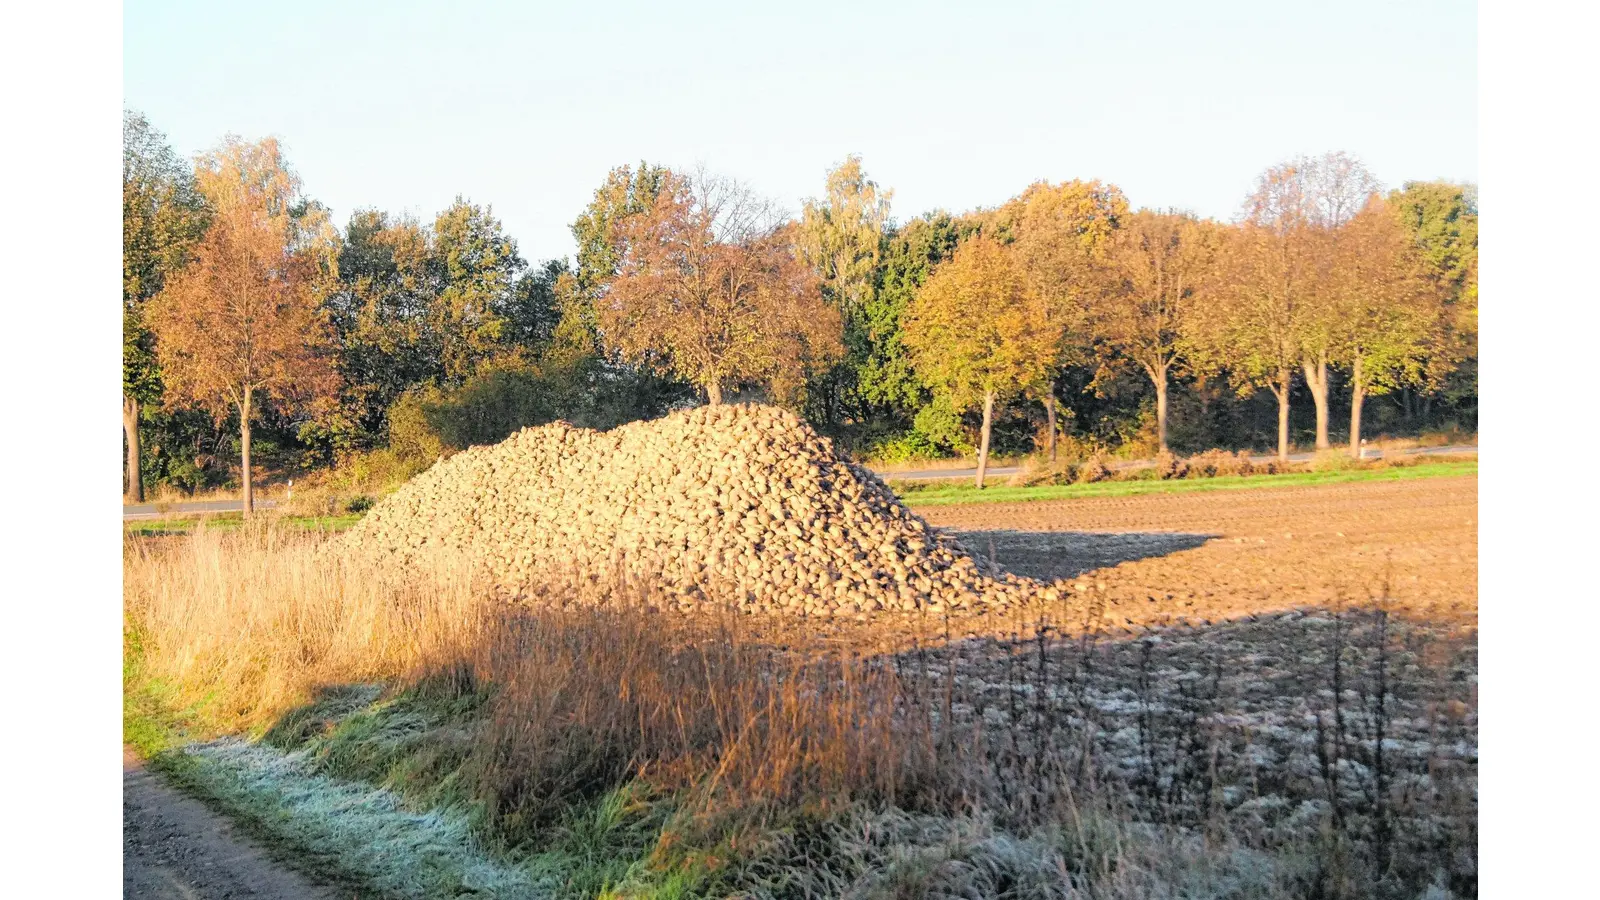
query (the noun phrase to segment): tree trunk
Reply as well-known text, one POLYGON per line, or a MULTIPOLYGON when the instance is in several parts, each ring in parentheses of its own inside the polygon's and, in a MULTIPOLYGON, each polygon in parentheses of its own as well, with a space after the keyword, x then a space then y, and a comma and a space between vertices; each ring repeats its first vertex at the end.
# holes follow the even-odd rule
POLYGON ((247 518, 251 517, 254 509, 253 500, 253 484, 251 460, 251 426, 250 422, 252 409, 251 390, 247 388, 244 392, 243 402, 239 405, 241 432, 242 468, 242 500, 243 516, 247 518))
POLYGON ((1166 365, 1153 368, 1149 373, 1154 385, 1156 393, 1156 405, 1158 436, 1158 445, 1160 452, 1168 452, 1167 433, 1168 403, 1168 370, 1166 365))
POLYGON ((1049 461, 1053 466, 1057 457, 1057 419, 1055 385, 1053 380, 1049 387, 1049 391, 1044 400, 1047 419, 1047 452, 1049 461))
POLYGON ((995 396, 993 390, 985 393, 984 404, 976 478, 976 486, 979 490, 983 489, 990 446, 990 440, 993 408, 995 396))
POLYGON ((1278 383, 1274 386, 1273 391, 1278 401, 1278 460, 1288 462, 1289 450, 1289 400, 1292 372, 1288 369, 1284 369, 1279 372, 1278 383))
POLYGON ((1351 383, 1351 414, 1349 448, 1351 457, 1361 459, 1361 420, 1364 397, 1364 389, 1361 359, 1357 355, 1352 364, 1351 383))
POLYGON ((1329 438, 1329 402, 1328 393, 1329 389, 1327 363, 1325 357, 1318 360, 1314 366, 1309 360, 1302 363, 1307 385, 1311 390, 1316 410, 1316 448, 1320 450, 1327 449, 1331 446, 1329 438))
POLYGON ((142 483, 141 460, 141 450, 138 421, 139 417, 139 405, 137 399, 125 395, 123 399, 123 423, 125 432, 127 453, 126 462, 126 472, 127 484, 126 497, 128 503, 143 503, 145 498, 142 483))
POLYGON ((719 380, 714 380, 707 383, 705 387, 709 406, 722 405, 723 401, 723 397, 722 388, 719 380))

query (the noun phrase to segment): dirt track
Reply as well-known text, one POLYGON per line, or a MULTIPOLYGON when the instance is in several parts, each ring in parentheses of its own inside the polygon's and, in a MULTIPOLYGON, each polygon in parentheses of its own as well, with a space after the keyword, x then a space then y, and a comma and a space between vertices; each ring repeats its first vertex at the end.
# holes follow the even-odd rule
POLYGON ((319 900, 351 895, 317 885, 267 857, 262 850, 236 834, 231 824, 196 800, 176 792, 143 767, 131 751, 124 750, 123 821, 123 897, 134 900, 319 900))
POLYGON ((1387 482, 917 508, 930 523, 958 532, 974 552, 994 555, 1003 566, 1037 577, 1075 578, 1083 593, 1106 598, 1108 623, 1138 625, 1176 618, 1214 619, 1343 600, 1360 602, 1387 592, 1391 608, 1413 617, 1475 627, 1477 610, 1477 480, 1470 476, 1387 482))

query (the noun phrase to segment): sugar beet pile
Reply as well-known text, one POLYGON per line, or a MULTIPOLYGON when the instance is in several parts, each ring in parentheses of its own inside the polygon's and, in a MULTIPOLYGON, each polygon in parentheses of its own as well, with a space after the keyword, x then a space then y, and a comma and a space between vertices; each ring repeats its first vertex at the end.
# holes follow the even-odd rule
POLYGON ((705 406, 599 433, 559 423, 520 431, 498 445, 474 447, 437 463, 377 505, 345 536, 347 548, 406 566, 443 551, 470 559, 478 574, 507 596, 533 598, 550 584, 603 583, 620 575, 650 580, 654 602, 687 610, 706 603, 733 604, 746 611, 801 613, 823 617, 864 615, 879 611, 1000 609, 1040 592, 1055 600, 1059 589, 996 570, 909 511, 875 475, 834 455, 830 444, 792 414, 772 406, 705 406))

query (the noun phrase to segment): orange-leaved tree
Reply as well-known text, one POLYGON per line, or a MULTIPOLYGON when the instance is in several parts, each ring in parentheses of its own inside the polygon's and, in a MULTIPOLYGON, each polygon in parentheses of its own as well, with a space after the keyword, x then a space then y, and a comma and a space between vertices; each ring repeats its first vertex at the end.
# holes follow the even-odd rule
POLYGON ((1215 262, 1216 226, 1187 215, 1142 210, 1124 218, 1106 242, 1102 267, 1103 286, 1091 305, 1089 329, 1103 353, 1138 365, 1155 387, 1158 444, 1162 451, 1167 451, 1168 392, 1170 376, 1179 359, 1180 336, 1198 300, 1201 285, 1215 262))
POLYGON ((721 404, 724 390, 745 383, 761 383, 779 397, 792 400, 809 374, 841 354, 841 324, 838 310, 824 302, 817 276, 796 251, 793 224, 784 222, 767 202, 736 182, 701 172, 689 175, 667 172, 650 207, 613 224, 621 261, 597 303, 600 328, 606 340, 629 359, 675 375, 704 388, 709 404, 721 404))
POLYGON ((1244 221, 1236 228, 1228 229, 1219 245, 1218 261, 1208 280, 1208 302, 1198 305, 1186 321, 1182 342, 1191 361, 1205 371, 1226 370, 1240 396, 1265 387, 1272 391, 1278 405, 1278 457, 1287 460, 1289 449, 1289 403, 1294 374, 1306 358, 1307 335, 1326 321, 1318 305, 1326 256, 1322 232, 1310 227, 1310 201, 1303 173, 1291 164, 1268 169, 1246 203, 1244 221))
POLYGON ((240 426, 243 506, 246 516, 254 510, 250 428, 254 416, 269 403, 293 411, 332 401, 339 385, 332 358, 331 333, 315 289, 330 259, 330 228, 319 208, 301 201, 299 181, 288 167, 274 138, 251 144, 229 136, 218 148, 197 160, 196 183, 213 211, 211 226, 184 269, 168 280, 162 292, 150 301, 148 314, 171 405, 193 405, 208 410, 220 421, 236 413, 240 426))
POLYGON ((1436 278, 1413 239, 1385 200, 1374 195, 1366 207, 1342 226, 1328 285, 1338 318, 1336 359, 1349 369, 1351 399, 1349 454, 1360 459, 1361 416, 1365 397, 1426 380, 1423 372, 1435 347, 1443 337, 1446 287, 1436 278))
POLYGON ((987 466, 994 404, 1046 382, 1059 350, 1062 328, 1051 312, 1047 300, 1031 287, 1008 250, 991 238, 979 236, 962 243, 951 258, 937 268, 907 307, 902 334, 917 376, 960 411, 981 403, 983 409, 976 483, 982 489, 987 466))

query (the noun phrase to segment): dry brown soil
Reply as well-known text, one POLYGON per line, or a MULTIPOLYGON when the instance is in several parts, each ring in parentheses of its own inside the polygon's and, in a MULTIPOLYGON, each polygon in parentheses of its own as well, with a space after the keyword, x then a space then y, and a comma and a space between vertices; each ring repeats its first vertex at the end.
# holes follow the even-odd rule
POLYGON ((1473 476, 1346 484, 914 508, 932 524, 957 532, 973 552, 995 555, 1000 564, 1020 573, 1045 578, 1071 578, 1085 600, 1105 599, 1105 624, 1120 626, 1227 619, 1268 611, 1387 597, 1386 607, 1406 617, 1475 628, 1477 611, 1477 478, 1473 476))
POLYGON ((327 900, 355 895, 319 885, 269 858, 262 849, 237 833, 230 822, 195 800, 174 790, 145 768, 131 750, 124 750, 123 823, 123 896, 129 900, 327 900))

